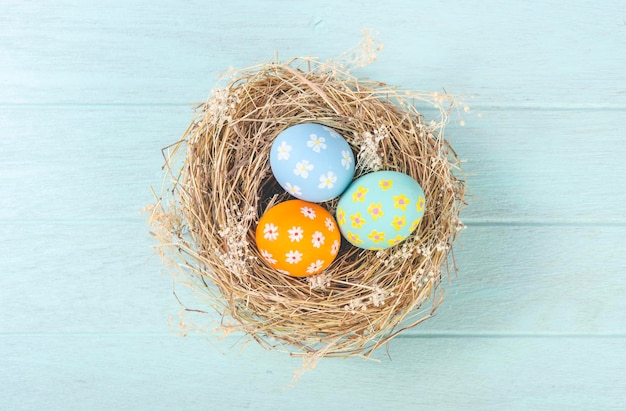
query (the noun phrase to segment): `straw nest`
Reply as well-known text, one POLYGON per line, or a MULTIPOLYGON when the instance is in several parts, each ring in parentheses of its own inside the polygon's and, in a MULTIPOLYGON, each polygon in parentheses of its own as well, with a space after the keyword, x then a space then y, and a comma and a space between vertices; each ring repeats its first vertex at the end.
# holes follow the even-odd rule
MULTIPOLYGON (((437 287, 454 268, 452 245, 463 226, 459 219, 464 193, 464 182, 457 157, 443 135, 451 100, 445 94, 402 91, 379 82, 354 78, 343 64, 321 63, 305 57, 286 61, 275 61, 228 73, 226 86, 214 90, 207 101, 197 107, 197 114, 180 141, 164 150, 166 178, 156 204, 149 208, 153 233, 159 241, 157 250, 173 269, 178 283, 185 283, 199 299, 191 306, 184 304, 186 311, 209 313, 208 306, 216 309, 218 326, 209 332, 242 332, 269 349, 282 349, 294 355, 325 357, 358 355, 367 356, 399 333, 429 318, 442 299, 437 287), (426 195, 426 212, 416 232, 401 244, 383 251, 368 251, 353 247, 344 239, 337 259, 326 271, 313 277, 295 278, 276 272, 263 262, 255 246, 254 234, 257 220, 272 205, 290 198, 273 178, 269 164, 269 148, 277 134, 286 127, 303 122, 316 122, 333 128, 342 134, 353 148, 357 161, 356 177, 375 170, 393 170, 407 173, 420 183, 426 195), (421 105, 437 115, 428 122, 416 109, 421 105)), ((337 199, 321 204, 334 214, 337 199)))

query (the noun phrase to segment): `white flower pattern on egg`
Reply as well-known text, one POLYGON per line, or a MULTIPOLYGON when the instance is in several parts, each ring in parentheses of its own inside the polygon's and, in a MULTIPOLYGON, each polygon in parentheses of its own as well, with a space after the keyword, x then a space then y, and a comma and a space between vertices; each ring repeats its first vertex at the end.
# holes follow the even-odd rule
POLYGON ((261 250, 261 254, 264 259, 269 263, 272 264, 274 264, 278 261, 272 257, 274 256, 266 250, 261 250))
POLYGON ((311 219, 311 220, 315 219, 316 215, 315 210, 309 207, 302 207, 301 210, 302 214, 306 217, 311 219))
POLYGON ((323 245, 325 241, 325 237, 324 236, 321 232, 317 231, 312 235, 312 243, 315 248, 320 248, 322 244, 323 245))
POLYGON ((336 139, 341 138, 341 136, 338 132, 333 129, 326 126, 323 126, 323 129, 329 133, 331 137, 335 138, 336 139))
POLYGON ((272 241, 276 240, 279 234, 278 231, 278 227, 271 223, 267 223, 269 224, 265 224, 264 231, 264 238, 272 241))
POLYGON ((326 149, 327 145, 325 144, 325 140, 326 141, 324 137, 320 137, 315 134, 310 134, 310 139, 307 143, 307 147, 311 148, 313 151, 319 153, 322 149, 326 149))
POLYGON ((303 254, 297 251, 291 250, 286 254, 286 262, 290 264, 295 264, 299 263, 302 259, 303 254))
POLYGON ((286 141, 282 141, 281 145, 277 148, 278 153, 277 156, 278 160, 288 160, 290 156, 290 152, 293 148, 289 145, 288 145, 286 141))
POLYGON ((326 174, 322 174, 320 177, 320 183, 317 188, 323 189, 325 188, 330 189, 334 187, 334 183, 337 181, 337 177, 332 171, 328 171, 326 174))
POLYGON ((296 185, 292 185, 291 183, 287 182, 285 186, 286 186, 286 189, 290 194, 295 196, 302 195, 301 189, 300 187, 296 185))
POLYGON ((349 151, 342 151, 342 157, 341 164, 348 170, 349 170, 352 162, 352 158, 349 151))
POLYGON ((339 250, 340 246, 340 242, 339 240, 335 240, 332 245, 331 248, 331 255, 333 255, 333 256, 337 254, 339 250))
POLYGON ((308 178, 309 172, 313 170, 314 169, 314 165, 309 163, 310 162, 306 160, 302 160, 296 164, 296 168, 293 170, 294 174, 301 177, 305 179, 308 178))
POLYGON ((310 264, 306 271, 307 273, 311 274, 315 273, 321 269, 324 263, 324 260, 319 260, 319 259, 315 262, 310 264))
POLYGON ((333 232, 335 228, 334 224, 332 220, 332 219, 327 217, 325 220, 325 225, 329 232, 333 232))
POLYGON ((299 242, 303 237, 304 230, 300 227, 293 226, 289 231, 288 229, 289 237, 289 238, 291 242, 299 242))

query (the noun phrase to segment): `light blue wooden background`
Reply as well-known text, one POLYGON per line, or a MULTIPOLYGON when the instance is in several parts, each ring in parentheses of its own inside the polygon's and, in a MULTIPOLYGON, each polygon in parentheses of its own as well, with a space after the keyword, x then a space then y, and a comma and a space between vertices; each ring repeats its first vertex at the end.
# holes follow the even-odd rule
POLYGON ((1 0, 0 17, 0 410, 108 409, 494 409, 626 409, 626 231, 624 178, 626 170, 626 4, 621 0, 595 1, 320 1, 298 4, 292 1, 35 1, 1 0), (161 148, 179 138, 192 117, 191 104, 205 99, 221 71, 265 61, 276 52, 283 57, 305 55, 332 57, 357 44, 363 27, 376 29, 385 47, 377 63, 355 73, 412 89, 446 91, 462 96, 471 107, 464 128, 452 123, 447 134, 466 165, 471 204, 462 215, 467 227, 457 247, 459 274, 446 288, 446 299, 435 318, 396 339, 371 363, 359 359, 325 360, 290 389, 291 378, 300 361, 250 345, 241 352, 237 337, 212 344, 200 336, 176 337, 167 322, 179 309, 171 293, 171 281, 150 248, 153 243, 140 208, 152 200, 148 186, 160 184, 161 148))

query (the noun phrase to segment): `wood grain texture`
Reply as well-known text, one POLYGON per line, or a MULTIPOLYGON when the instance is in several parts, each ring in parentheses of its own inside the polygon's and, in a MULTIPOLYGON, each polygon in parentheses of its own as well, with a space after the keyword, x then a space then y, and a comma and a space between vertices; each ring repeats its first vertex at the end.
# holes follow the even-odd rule
POLYGON ((264 352, 257 346, 250 346, 241 354, 227 346, 221 354, 201 338, 101 335, 3 337, 0 346, 0 382, 10 397, 4 396, 0 403, 8 409, 55 409, 72 410, 95 409, 140 409, 163 410, 179 409, 274 410, 333 410, 339 408, 363 410, 465 410, 469 409, 554 410, 623 409, 626 405, 623 395, 626 385, 619 376, 626 365, 623 339, 609 338, 432 338, 399 338, 392 343, 391 359, 378 355, 379 362, 356 359, 324 361, 292 387, 294 372, 300 365, 299 361, 277 353, 264 352))
POLYGON ((278 0, 258 2, 184 2, 108 1, 96 6, 73 0, 33 3, 11 0, 3 2, 0 72, 1 103, 77 104, 82 103, 185 103, 204 99, 215 81, 212 76, 231 67, 243 67, 268 59, 276 52, 285 57, 309 55, 325 58, 338 55, 355 44, 361 30, 367 26, 379 31, 386 50, 377 64, 361 74, 412 89, 439 90, 443 88, 457 95, 474 96, 476 103, 500 107, 517 106, 564 107, 626 107, 626 79, 623 75, 623 51, 626 41, 626 5, 620 0, 592 3, 585 0, 567 1, 533 1, 506 5, 494 0, 475 3, 470 1, 418 2, 400 1, 390 6, 383 2, 322 0, 306 5, 278 0))
POLYGON ((111 0, 97 3, 67 0, 53 2, 4 0, 0 12, 0 312, 0 410, 63 409, 360 409, 367 410, 460 409, 581 410, 626 408, 623 373, 626 368, 626 309, 624 187, 626 147, 623 126, 626 122, 626 2, 544 1, 511 2, 454 0, 435 2, 320 1, 306 4, 283 1, 161 2, 111 0), (274 55, 332 57, 355 45, 362 27, 377 30, 385 48, 374 65, 356 70, 355 74, 418 90, 446 90, 463 98, 472 111, 456 115, 446 133, 465 164, 470 204, 461 215, 467 226, 455 250, 460 274, 444 287, 446 297, 435 318, 396 339, 371 362, 359 360, 324 360, 292 389, 288 386, 301 361, 248 344, 241 353, 241 335, 210 342, 196 335, 181 339, 168 324, 181 310, 172 294, 172 283, 149 248, 152 242, 140 208, 153 199, 148 186, 161 184, 161 148, 177 140, 192 117, 192 103, 206 99, 219 72, 268 60, 274 55))

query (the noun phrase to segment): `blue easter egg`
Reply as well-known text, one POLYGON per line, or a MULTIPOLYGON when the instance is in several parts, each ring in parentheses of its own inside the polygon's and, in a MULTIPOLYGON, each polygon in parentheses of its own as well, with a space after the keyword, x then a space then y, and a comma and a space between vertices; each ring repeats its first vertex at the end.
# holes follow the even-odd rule
POLYGON ((285 190, 298 199, 317 203, 332 199, 340 195, 350 183, 354 175, 355 162, 353 152, 347 141, 338 133, 329 127, 313 123, 305 123, 292 126, 279 133, 272 145, 270 155, 270 164, 273 174, 278 182, 285 190))
POLYGON ((343 236, 352 244, 363 249, 373 250, 389 248, 399 243, 408 237, 418 226, 423 216, 425 209, 425 195, 420 185, 411 177, 403 173, 392 171, 378 171, 359 177, 346 189, 339 201, 336 212, 337 223, 343 236))

